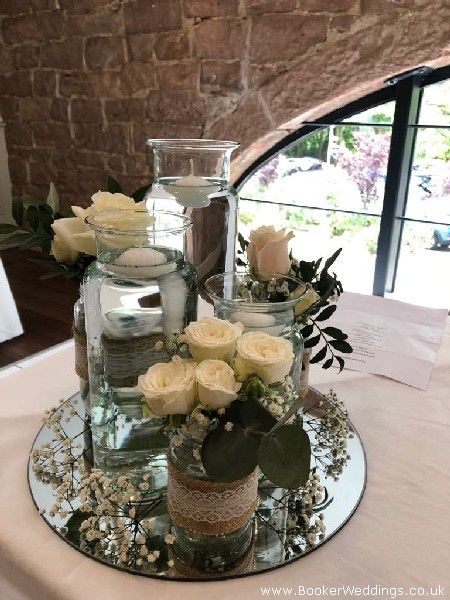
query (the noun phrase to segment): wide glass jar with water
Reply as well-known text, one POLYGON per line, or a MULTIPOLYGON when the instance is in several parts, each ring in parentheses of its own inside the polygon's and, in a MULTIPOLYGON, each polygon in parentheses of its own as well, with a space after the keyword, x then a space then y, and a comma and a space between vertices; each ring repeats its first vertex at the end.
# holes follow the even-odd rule
POLYGON ((169 474, 167 493, 168 512, 171 517, 174 537, 173 549, 176 569, 186 575, 196 576, 202 573, 242 573, 252 560, 252 545, 254 538, 254 514, 257 504, 257 487, 258 479, 257 470, 242 479, 225 483, 210 480, 201 464, 200 452, 208 427, 192 417, 171 435, 168 466, 169 474))
POLYGON ((87 219, 88 224, 95 230, 97 247, 97 269, 87 271, 84 286, 94 458, 95 465, 107 473, 148 474, 150 485, 155 489, 165 487, 167 439, 164 430, 167 418, 148 411, 137 386, 138 378, 154 364, 169 361, 176 337, 190 321, 196 319, 197 307, 197 280, 195 270, 178 248, 191 223, 187 217, 166 212, 149 213, 141 210, 120 210, 101 213, 87 219))
POLYGON ((152 148, 154 164, 154 184, 145 199, 146 205, 149 210, 161 209, 184 214, 191 219, 193 226, 186 236, 184 249, 186 257, 195 267, 198 274, 200 291, 203 296, 203 283, 211 275, 234 270, 237 232, 238 193, 230 186, 230 166, 231 154, 239 145, 231 141, 188 139, 151 139, 146 142, 152 148))
POLYGON ((244 327, 244 333, 259 331, 274 336, 280 336, 292 341, 295 358, 292 369, 290 373, 295 393, 298 387, 302 370, 302 359, 304 348, 304 344, 300 329, 295 318, 295 306, 301 299, 308 289, 308 285, 298 279, 284 275, 274 275, 271 280, 262 283, 256 280, 248 273, 239 273, 229 272, 213 276, 206 281, 205 288, 214 303, 214 315, 221 319, 228 320, 233 323, 240 322, 244 327))

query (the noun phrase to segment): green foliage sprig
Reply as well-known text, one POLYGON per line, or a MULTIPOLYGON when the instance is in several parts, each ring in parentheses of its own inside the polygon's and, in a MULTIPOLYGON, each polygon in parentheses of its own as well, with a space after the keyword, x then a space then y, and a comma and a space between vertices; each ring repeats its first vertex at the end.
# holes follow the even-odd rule
POLYGON ((340 255, 342 247, 325 260, 322 270, 320 268, 323 258, 313 261, 296 261, 291 254, 291 269, 294 275, 306 283, 309 283, 319 296, 319 300, 312 305, 297 317, 297 321, 302 325, 301 332, 305 342, 305 348, 310 349, 320 344, 321 348, 309 359, 312 364, 323 362, 321 367, 328 370, 336 360, 340 371, 344 368, 345 360, 334 352, 335 350, 341 353, 349 353, 353 351, 347 340, 348 336, 337 327, 322 327, 322 322, 328 320, 334 313, 337 307, 333 302, 340 296, 343 291, 342 283, 338 279, 335 273, 330 273, 330 269, 340 255))
MULTIPOLYGON (((304 348, 309 349, 320 345, 320 349, 310 358, 310 364, 322 363, 322 368, 327 369, 337 362, 340 372, 344 367, 345 359, 334 351, 345 354, 352 353, 352 346, 347 342, 349 336, 336 327, 322 326, 322 323, 330 318, 337 308, 335 302, 344 290, 342 284, 334 272, 330 273, 330 269, 340 255, 342 247, 325 260, 322 267, 323 258, 311 261, 297 261, 290 252, 291 269, 288 275, 297 278, 310 285, 320 298, 295 318, 299 324, 304 341, 304 348)), ((240 232, 238 238, 239 247, 237 253, 236 265, 243 267, 248 267, 246 256, 247 248, 249 243, 240 232)), ((275 297, 273 301, 279 301, 275 297)))
MULTIPOLYGON (((54 235, 52 225, 55 220, 62 218, 70 218, 74 216, 71 211, 60 210, 58 193, 53 183, 50 183, 48 195, 45 199, 39 199, 27 194, 13 199, 12 206, 12 216, 16 224, 0 223, 0 236, 5 236, 0 241, 0 250, 13 246, 23 249, 39 248, 44 256, 40 258, 29 258, 28 260, 45 268, 48 272, 42 275, 39 279, 47 279, 59 277, 81 281, 86 269, 95 257, 83 254, 72 264, 58 262, 51 253, 51 246, 54 235)), ((110 176, 107 179, 107 191, 111 193, 122 193, 122 189, 117 180, 110 176)), ((142 201, 151 184, 134 191, 130 196, 137 202, 142 201)))
POLYGON ((259 401, 270 393, 259 377, 254 375, 249 377, 242 387, 239 400, 233 402, 218 418, 217 426, 208 433, 202 445, 201 456, 202 462, 209 477, 216 481, 232 481, 248 476, 258 465, 266 477, 276 485, 286 488, 294 489, 305 485, 310 473, 311 447, 308 435, 299 422, 288 423, 289 419, 299 410, 299 399, 293 400, 291 407, 279 421, 259 401))

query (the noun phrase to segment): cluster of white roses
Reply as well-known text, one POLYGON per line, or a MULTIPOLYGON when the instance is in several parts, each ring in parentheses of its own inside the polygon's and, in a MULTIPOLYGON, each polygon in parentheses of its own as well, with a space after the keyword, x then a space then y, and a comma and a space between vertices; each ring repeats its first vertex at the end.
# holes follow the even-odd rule
POLYGON ((52 243, 51 253, 57 261, 69 264, 73 264, 77 259, 80 253, 92 256, 96 256, 96 249, 94 232, 85 222, 86 218, 108 210, 129 210, 142 207, 143 203, 136 204, 133 198, 128 197, 120 193, 112 193, 100 191, 92 195, 92 205, 85 209, 78 206, 71 206, 74 217, 56 219, 52 224, 52 228, 55 234, 52 243))
POLYGON ((244 328, 241 323, 233 323, 213 317, 206 317, 198 321, 192 322, 185 328, 183 338, 188 346, 192 359, 186 359, 176 356, 169 362, 153 364, 147 372, 138 378, 138 389, 144 395, 146 403, 151 412, 158 415, 186 414, 193 410, 198 403, 213 410, 224 408, 237 399, 242 383, 251 375, 257 375, 267 385, 283 381, 290 372, 294 358, 292 343, 286 339, 272 336, 262 332, 243 333, 244 328))

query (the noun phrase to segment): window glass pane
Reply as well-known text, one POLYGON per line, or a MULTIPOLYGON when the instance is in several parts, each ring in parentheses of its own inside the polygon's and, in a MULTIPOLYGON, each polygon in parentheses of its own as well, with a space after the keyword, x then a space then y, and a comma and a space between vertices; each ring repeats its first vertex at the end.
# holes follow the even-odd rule
POLYGON ((394 293, 386 296, 416 304, 438 308, 450 308, 450 227, 436 226, 427 224, 406 222, 404 226, 395 287, 394 293))
POLYGON ((395 110, 395 102, 391 101, 379 106, 373 107, 343 120, 343 122, 351 122, 378 123, 388 123, 392 124, 395 110))
POLYGON ((409 187, 407 205, 405 215, 411 218, 450 223, 450 129, 421 128, 417 133, 414 158, 409 187))
POLYGON ((426 86, 423 92, 419 122, 420 124, 437 125, 450 126, 450 78, 432 85, 426 86))
POLYGON ((240 218, 239 231, 248 239, 250 231, 262 225, 272 224, 277 229, 286 227, 294 231, 295 237, 291 244, 294 255, 298 259, 311 260, 329 256, 341 246, 343 250, 334 268, 347 291, 372 294, 374 269, 379 229, 379 218, 356 214, 348 214, 303 208, 281 206, 267 202, 240 200, 240 218))
POLYGON ((301 139, 294 145, 277 155, 268 163, 259 168, 240 190, 241 197, 310 207, 331 208, 381 214, 390 141, 390 128, 377 125, 369 126, 336 125, 319 130, 301 139))

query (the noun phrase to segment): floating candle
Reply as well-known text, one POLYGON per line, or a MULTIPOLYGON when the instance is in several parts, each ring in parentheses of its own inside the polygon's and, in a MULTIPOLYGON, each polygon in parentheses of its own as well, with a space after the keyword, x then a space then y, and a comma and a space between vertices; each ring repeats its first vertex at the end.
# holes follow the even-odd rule
POLYGON ((246 332, 249 331, 259 331, 276 336, 282 332, 284 328, 284 324, 277 324, 276 320, 274 316, 266 313, 251 312, 243 311, 236 311, 230 318, 230 322, 240 322, 244 327, 246 332))
POLYGON ((172 183, 172 186, 181 187, 210 187, 211 183, 201 177, 196 176, 192 174, 178 179, 172 183))
POLYGON ((124 251, 115 261, 115 265, 128 266, 155 266, 164 264, 167 262, 167 258, 163 253, 152 248, 144 247, 139 248, 130 248, 124 251))
POLYGON ((173 262, 169 262, 165 254, 152 248, 144 247, 139 248, 130 248, 126 250, 116 258, 115 263, 107 267, 112 271, 120 275, 143 277, 154 277, 168 273, 176 269, 176 264, 173 262))

